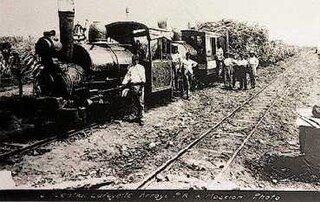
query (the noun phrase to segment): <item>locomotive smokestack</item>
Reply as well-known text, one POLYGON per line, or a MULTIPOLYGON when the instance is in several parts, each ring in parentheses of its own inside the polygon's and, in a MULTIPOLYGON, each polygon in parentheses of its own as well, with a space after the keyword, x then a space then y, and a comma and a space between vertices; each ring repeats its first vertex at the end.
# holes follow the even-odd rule
POLYGON ((75 13, 74 4, 74 0, 58 0, 58 4, 59 10, 58 9, 59 18, 60 38, 62 45, 62 52, 63 58, 67 61, 71 61, 73 56, 73 35, 74 19, 75 13))

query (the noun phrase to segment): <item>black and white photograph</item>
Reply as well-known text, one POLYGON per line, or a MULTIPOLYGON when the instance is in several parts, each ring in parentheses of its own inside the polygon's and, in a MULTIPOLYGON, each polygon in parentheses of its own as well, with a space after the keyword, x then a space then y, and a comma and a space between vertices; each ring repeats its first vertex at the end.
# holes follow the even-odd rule
MULTIPOLYGON (((97 0, 0 0, 0 190, 167 190, 280 191, 311 191, 320 200, 320 143, 320 0, 97 0)), ((279 201, 281 196, 256 194, 252 200, 269 201, 279 201)), ((224 196, 224 200, 244 200, 240 197, 224 196)))

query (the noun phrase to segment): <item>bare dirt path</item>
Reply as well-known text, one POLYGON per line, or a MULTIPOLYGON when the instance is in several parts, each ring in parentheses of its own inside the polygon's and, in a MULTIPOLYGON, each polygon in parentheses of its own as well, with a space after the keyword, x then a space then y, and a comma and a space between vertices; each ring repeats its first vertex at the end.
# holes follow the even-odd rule
MULTIPOLYGON (((286 107, 291 109, 295 107, 292 103, 298 103, 306 98, 305 88, 312 89, 312 79, 317 71, 318 62, 316 56, 309 52, 304 53, 278 65, 260 69, 256 89, 251 89, 247 91, 227 91, 218 86, 197 91, 193 95, 191 101, 179 100, 168 105, 150 110, 146 113, 146 122, 143 128, 136 124, 124 122, 112 124, 93 131, 92 134, 67 141, 55 142, 45 148, 51 152, 42 153, 40 152, 24 156, 23 159, 10 165, 1 165, 2 169, 11 170, 17 185, 28 187, 49 187, 53 185, 69 181, 77 181, 95 178, 113 177, 113 183, 105 188, 134 188, 136 183, 140 181, 153 170, 158 167, 197 137, 201 133, 237 107, 238 103, 243 101, 252 95, 286 69, 292 67, 301 71, 294 71, 293 76, 301 77, 301 81, 298 86, 303 86, 289 92, 298 93, 299 97, 293 95, 286 107), (305 76, 302 66, 308 70, 305 76)), ((209 169, 189 171, 189 167, 184 168, 176 165, 157 180, 164 182, 159 184, 154 188, 185 188, 196 185, 202 186, 202 181, 212 178, 210 169, 222 163, 211 157, 210 164, 206 165, 209 169), (182 178, 185 182, 181 183, 182 178)), ((269 147, 254 141, 249 144, 252 150, 245 149, 251 152, 252 156, 241 153, 235 164, 236 168, 234 174, 230 176, 231 181, 237 175, 245 178, 238 182, 234 182, 237 186, 246 188, 257 187, 251 181, 255 180, 249 167, 245 164, 248 160, 260 157, 263 153, 274 150, 276 143, 271 142, 269 147), (262 153, 256 152, 255 149, 261 150, 262 153)), ((296 118, 291 114, 286 121, 289 135, 284 135, 279 141, 285 142, 293 140, 297 135, 292 121, 296 118)), ((183 157, 179 163, 187 159, 194 159, 206 153, 191 152, 188 157, 183 157)), ((228 145, 234 140, 222 135, 219 141, 225 140, 228 145)), ((266 187, 268 183, 263 182, 261 186, 266 187)), ((195 161, 190 161, 191 169, 195 161)), ((266 141, 264 136, 260 141, 266 141)), ((204 143, 215 142, 210 140, 204 143)))

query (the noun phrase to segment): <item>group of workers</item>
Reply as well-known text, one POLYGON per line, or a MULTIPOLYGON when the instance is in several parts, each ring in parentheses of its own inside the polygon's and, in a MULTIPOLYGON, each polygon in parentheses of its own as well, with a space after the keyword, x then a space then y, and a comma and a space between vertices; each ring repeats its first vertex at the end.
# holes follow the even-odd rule
MULTIPOLYGON (((256 70, 259 64, 259 60, 258 59, 253 51, 249 51, 249 57, 245 59, 244 55, 227 53, 225 58, 222 48, 218 48, 216 55, 216 72, 218 81, 223 80, 226 89, 232 89, 236 88, 236 82, 239 81, 239 89, 248 90, 247 79, 247 75, 249 75, 251 86, 251 88, 255 88, 256 80, 255 81, 256 74, 256 70)), ((125 97, 130 90, 133 96, 133 101, 137 108, 137 118, 140 125, 144 124, 143 114, 144 110, 144 85, 146 81, 145 68, 139 63, 141 58, 137 55, 132 56, 132 64, 129 68, 122 82, 125 87, 121 95, 125 97)), ((173 49, 172 59, 173 65, 173 83, 174 81, 173 89, 181 91, 181 96, 189 99, 191 90, 194 82, 195 82, 194 71, 198 64, 198 63, 190 58, 191 55, 188 51, 183 59, 176 49, 173 49)))
POLYGON ((259 64, 259 60, 256 56, 254 51, 250 51, 249 53, 249 57, 245 58, 243 55, 227 53, 227 57, 223 59, 223 64, 219 66, 218 64, 218 69, 222 69, 222 74, 218 74, 218 78, 223 79, 224 83, 226 89, 234 89, 236 86, 236 82, 239 81, 239 89, 242 90, 242 89, 247 90, 248 88, 247 75, 249 75, 250 82, 251 86, 251 88, 255 88, 256 82, 256 71, 259 64))
MULTIPOLYGON (((219 82, 223 81, 224 85, 226 89, 235 89, 237 80, 239 83, 239 89, 242 90, 242 89, 247 90, 248 88, 247 75, 249 75, 250 82, 251 88, 255 88, 256 80, 256 71, 259 64, 259 61, 254 51, 249 51, 249 57, 245 58, 243 55, 237 54, 233 54, 228 52, 224 58, 223 50, 220 46, 217 50, 215 58, 216 64, 216 80, 219 82)), ((175 85, 174 86, 175 90, 180 90, 182 96, 186 96, 187 99, 189 99, 190 91, 197 82, 195 81, 194 72, 198 64, 194 61, 190 59, 190 53, 187 53, 185 59, 177 58, 176 54, 173 54, 173 63, 174 81, 175 85)))
MULTIPOLYGON (((139 64, 142 58, 137 50, 137 54, 133 55, 132 60, 132 64, 129 68, 122 82, 124 88, 122 92, 122 97, 127 97, 129 90, 133 98, 133 102, 137 109, 137 120, 140 125, 144 125, 144 120, 143 116, 144 112, 144 85, 146 81, 145 68, 143 65, 139 64)), ((174 82, 175 88, 181 87, 182 96, 186 95, 188 99, 190 95, 191 82, 192 83, 194 79, 194 75, 193 70, 198 64, 194 61, 190 59, 190 53, 186 53, 186 58, 182 59, 176 54, 172 55, 173 66, 175 78, 173 79, 177 82, 174 82)))
POLYGON ((190 90, 192 90, 194 86, 195 79, 194 74, 194 70, 197 66, 199 64, 190 58, 191 54, 187 52, 184 58, 177 56, 179 54, 173 54, 172 58, 173 60, 173 74, 174 90, 179 90, 180 92, 180 96, 183 97, 185 96, 188 100, 190 96, 190 90))

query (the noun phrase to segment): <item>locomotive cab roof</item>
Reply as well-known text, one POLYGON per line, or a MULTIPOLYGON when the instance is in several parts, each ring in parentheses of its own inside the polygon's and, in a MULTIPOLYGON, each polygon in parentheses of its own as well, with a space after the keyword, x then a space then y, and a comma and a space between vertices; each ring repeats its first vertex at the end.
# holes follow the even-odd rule
POLYGON ((133 42, 135 37, 139 37, 146 36, 148 40, 153 40, 153 39, 165 37, 166 38, 172 40, 173 34, 173 32, 165 29, 148 27, 147 25, 138 22, 130 21, 119 21, 121 22, 116 22, 109 24, 104 27, 106 27, 107 37, 109 37, 117 41, 121 44, 129 44, 133 42))

